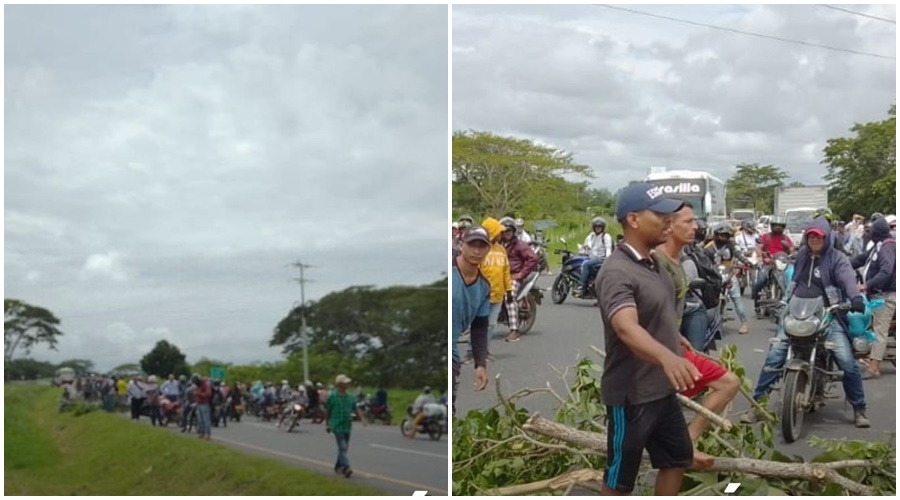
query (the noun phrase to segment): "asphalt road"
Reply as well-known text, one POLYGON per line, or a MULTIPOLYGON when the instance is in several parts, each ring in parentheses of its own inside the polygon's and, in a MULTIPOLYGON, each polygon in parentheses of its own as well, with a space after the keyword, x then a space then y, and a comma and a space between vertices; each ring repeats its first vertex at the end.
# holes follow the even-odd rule
MULTIPOLYGON (((533 329, 517 343, 506 343, 503 339, 508 330, 501 326, 489 346, 496 359, 487 366, 491 382, 485 391, 475 393, 472 384, 472 365, 463 365, 457 404, 458 417, 473 409, 489 408, 497 403, 493 380, 494 375, 501 374, 501 388, 506 395, 523 388, 543 388, 549 381, 557 392, 564 395, 565 385, 549 365, 561 370, 574 365, 581 358, 589 356, 599 361, 600 357, 590 350, 591 344, 604 350, 603 328, 597 308, 590 301, 568 298, 562 305, 553 304, 547 290, 533 329)), ((826 407, 806 417, 802 438, 788 445, 781 440, 780 430, 776 430, 776 444, 781 452, 789 455, 798 454, 808 459, 819 453, 805 441, 810 437, 861 439, 872 441, 885 440, 896 430, 896 388, 895 369, 889 364, 884 364, 881 379, 864 381, 868 409, 867 414, 872 424, 871 429, 858 429, 852 425, 852 409, 844 403, 843 394, 839 384, 840 399, 830 399, 826 407)), ((755 320, 748 290, 744 305, 749 317, 750 333, 741 336, 737 332, 739 324, 736 319, 725 322, 724 343, 738 345, 738 357, 754 384, 764 360, 769 338, 774 335, 775 325, 771 319, 755 320)), ((551 395, 537 394, 520 401, 520 405, 551 419, 559 405, 551 395)), ((749 408, 749 403, 738 394, 729 417, 736 424, 740 414, 749 408)), ((770 408, 779 408, 781 391, 772 393, 770 408)), ((542 276, 540 286, 548 289, 555 276, 542 276)), ((735 314, 728 310, 725 318, 735 318, 735 314)), ((461 351, 465 352, 466 346, 460 345, 461 351)))
MULTIPOLYGON (((403 437, 398 425, 371 424, 366 427, 354 422, 350 443, 349 457, 354 474, 348 481, 369 486, 394 495, 410 496, 415 491, 427 491, 430 496, 446 496, 448 483, 448 441, 446 436, 435 442, 425 435, 419 435, 413 440, 403 437)), ((324 424, 313 424, 306 420, 289 434, 283 429, 276 428, 275 423, 262 422, 253 416, 238 423, 229 423, 227 427, 212 427, 212 440, 246 453, 277 459, 289 464, 336 477, 333 472, 337 449, 334 437, 326 432, 324 424)), ((310 485, 309 495, 316 495, 315 485, 310 485)), ((170 425, 171 432, 180 433, 178 429, 170 425)), ((149 421, 142 417, 142 423, 149 426, 149 421)), ((197 439, 194 435, 185 439, 197 439)))

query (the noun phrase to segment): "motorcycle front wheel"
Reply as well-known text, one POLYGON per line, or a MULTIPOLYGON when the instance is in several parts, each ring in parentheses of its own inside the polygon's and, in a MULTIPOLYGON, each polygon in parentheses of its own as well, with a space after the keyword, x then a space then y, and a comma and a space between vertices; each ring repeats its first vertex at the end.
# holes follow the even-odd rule
POLYGON ((562 304, 566 299, 569 293, 569 285, 561 271, 560 273, 554 281, 551 291, 551 299, 556 304, 562 304))
POLYGON ((411 431, 411 423, 409 419, 408 418, 404 418, 400 425, 401 432, 404 437, 408 437, 411 431))
POLYGON ((536 320, 537 304, 532 295, 528 295, 522 300, 528 309, 524 311, 520 308, 519 317, 519 327, 518 331, 520 335, 527 334, 532 328, 536 320))
POLYGON ((782 412, 781 420, 782 434, 785 442, 792 443, 799 439, 802 429, 803 422, 806 409, 803 399, 809 381, 807 373, 803 371, 791 371, 786 374, 783 391, 782 412))

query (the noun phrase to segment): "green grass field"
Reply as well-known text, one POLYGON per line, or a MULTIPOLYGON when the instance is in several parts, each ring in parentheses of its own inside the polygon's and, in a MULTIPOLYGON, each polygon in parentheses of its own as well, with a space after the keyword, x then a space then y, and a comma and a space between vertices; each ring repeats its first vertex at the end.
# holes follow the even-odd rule
POLYGON ((160 429, 132 424, 118 416, 98 411, 79 416, 69 412, 60 414, 56 407, 59 389, 31 384, 6 384, 4 389, 5 415, 5 494, 10 495, 365 495, 385 495, 385 493, 340 479, 288 466, 279 461, 242 454, 215 443, 186 438, 160 429))

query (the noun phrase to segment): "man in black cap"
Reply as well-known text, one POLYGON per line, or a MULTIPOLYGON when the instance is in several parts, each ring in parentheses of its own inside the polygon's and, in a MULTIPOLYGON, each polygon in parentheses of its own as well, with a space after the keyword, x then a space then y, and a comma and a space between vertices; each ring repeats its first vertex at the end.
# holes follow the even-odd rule
POLYGON ((692 387, 701 376, 695 366, 682 356, 675 308, 676 300, 674 284, 668 272, 651 257, 651 250, 666 241, 670 232, 671 215, 682 207, 682 202, 664 198, 662 189, 645 183, 633 183, 618 194, 616 217, 623 227, 624 240, 599 271, 596 284, 604 329, 606 354, 601 384, 602 401, 607 407, 608 454, 603 491, 605 495, 629 494, 633 489, 644 449, 649 452, 652 467, 659 469, 655 491, 657 495, 675 496, 681 488, 684 471, 694 463, 693 446, 683 414, 675 393, 692 387))
POLYGON ((453 394, 453 415, 455 415, 455 403, 457 396, 462 361, 457 344, 458 339, 466 330, 470 330, 470 341, 475 367, 474 387, 477 392, 483 390, 487 385, 486 359, 487 355, 487 337, 490 307, 490 284, 478 269, 491 248, 491 239, 487 230, 481 226, 471 226, 463 233, 459 255, 452 259, 452 372, 453 394))

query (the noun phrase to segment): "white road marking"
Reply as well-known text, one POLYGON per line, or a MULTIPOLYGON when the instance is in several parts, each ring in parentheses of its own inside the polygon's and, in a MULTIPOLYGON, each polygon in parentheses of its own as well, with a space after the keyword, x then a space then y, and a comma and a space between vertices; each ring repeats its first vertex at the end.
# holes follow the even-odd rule
POLYGON ((370 444, 371 447, 382 449, 413 454, 421 455, 444 460, 447 460, 448 456, 446 455, 441 455, 433 453, 415 450, 406 449, 376 444, 370 444))

